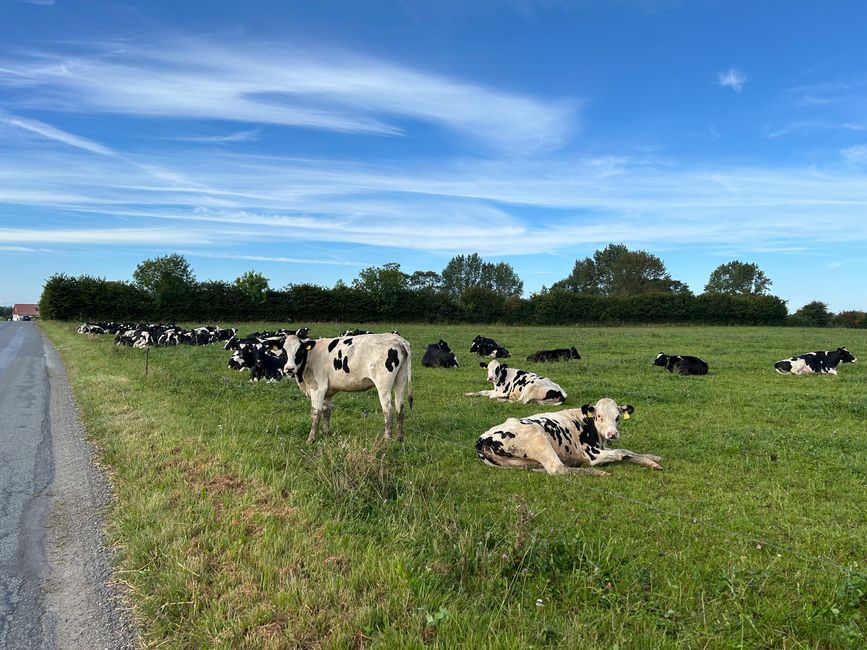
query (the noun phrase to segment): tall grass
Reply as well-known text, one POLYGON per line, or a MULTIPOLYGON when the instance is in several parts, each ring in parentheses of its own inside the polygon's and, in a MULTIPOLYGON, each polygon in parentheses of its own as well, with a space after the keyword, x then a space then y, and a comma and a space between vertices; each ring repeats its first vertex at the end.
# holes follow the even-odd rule
MULTIPOLYGON (((629 647, 736 647, 799 648, 864 647, 867 610, 865 470, 867 371, 862 363, 845 366, 837 377, 783 377, 773 373, 772 362, 794 353, 845 345, 862 358, 867 352, 867 331, 752 328, 550 328, 397 326, 413 345, 415 409, 409 416, 405 444, 382 440, 382 421, 375 392, 337 395, 331 434, 306 447, 310 405, 293 383, 253 384, 225 366, 228 354, 216 347, 151 350, 147 376, 142 350, 115 349, 111 341, 76 335, 72 325, 46 322, 41 325, 62 352, 87 428, 111 474, 117 497, 111 518, 110 538, 122 549, 120 574, 128 584, 148 643, 162 647, 629 647), (485 373, 465 350, 477 333, 493 336, 513 352, 512 364, 552 377, 569 392, 568 407, 608 396, 636 405, 636 413, 621 429, 623 447, 664 456, 665 473, 625 464, 610 466, 610 478, 560 477, 488 468, 475 458, 473 443, 480 432, 509 417, 556 409, 465 398, 462 392, 483 389, 485 373), (708 377, 675 377, 650 364, 658 351, 694 354, 710 361, 708 377), (463 365, 457 370, 428 370, 419 364, 426 342, 449 340, 463 365), (534 350, 574 344, 584 357, 579 362, 531 365, 521 359, 534 350)), ((313 324, 313 334, 337 334, 342 325, 313 324)), ((393 324, 366 327, 389 332, 393 324)))

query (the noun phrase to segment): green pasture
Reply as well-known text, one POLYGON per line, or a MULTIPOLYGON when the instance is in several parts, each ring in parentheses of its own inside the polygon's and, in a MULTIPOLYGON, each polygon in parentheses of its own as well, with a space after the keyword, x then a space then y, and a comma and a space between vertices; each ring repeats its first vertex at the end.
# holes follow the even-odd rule
MULTIPOLYGON (((331 434, 306 447, 310 406, 293 381, 254 384, 225 365, 230 354, 218 346, 150 349, 146 376, 144 350, 115 349, 112 338, 77 335, 74 325, 43 321, 40 325, 62 353, 88 432, 112 478, 116 497, 110 516, 109 540, 120 549, 119 577, 127 584, 146 643, 159 648, 364 648, 368 647, 513 648, 856 648, 867 641, 867 330, 692 327, 593 328, 366 324, 375 331, 399 330, 413 345, 414 409, 407 419, 406 442, 382 441, 383 422, 374 391, 336 396, 331 434), (568 391, 567 408, 607 397, 636 406, 616 445, 664 457, 664 473, 629 464, 607 465, 610 477, 550 477, 540 473, 488 468, 474 454, 477 435, 506 418, 560 408, 504 404, 462 393, 486 388, 485 373, 467 350, 474 334, 490 335, 513 353, 508 363, 550 376, 568 391), (780 376, 773 371, 773 361, 798 353, 844 345, 863 359, 832 376, 780 376), (699 355, 711 364, 707 377, 673 376, 650 363, 662 352, 699 355), (462 364, 458 370, 427 369, 420 364, 426 343, 447 339, 462 364), (573 345, 584 358, 574 363, 528 364, 525 357, 535 350, 573 345)), ((313 324, 312 335, 331 336, 354 324, 313 324)), ((242 325, 241 333, 279 325, 255 323, 242 325)))

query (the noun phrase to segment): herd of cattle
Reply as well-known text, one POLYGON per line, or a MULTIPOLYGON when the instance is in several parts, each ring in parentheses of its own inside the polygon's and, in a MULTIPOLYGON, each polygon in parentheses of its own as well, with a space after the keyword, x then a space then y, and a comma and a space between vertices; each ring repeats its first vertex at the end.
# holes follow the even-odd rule
MULTIPOLYGON (((313 443, 320 425, 326 434, 329 429, 334 394, 377 389, 385 423, 385 438, 390 438, 396 426, 397 439, 403 439, 406 407, 412 408, 411 344, 397 332, 377 334, 364 330, 348 330, 333 338, 310 338, 308 328, 259 332, 238 338, 236 330, 207 326, 185 331, 172 325, 139 325, 103 323, 82 325, 78 331, 83 334, 115 333, 115 343, 139 348, 177 344, 204 345, 225 340, 224 349, 234 351, 227 365, 238 371, 249 370, 251 380, 275 381, 291 376, 311 403, 311 426, 307 443, 313 443)), ((477 454, 488 466, 528 468, 553 474, 574 473, 604 475, 595 465, 623 460, 661 471, 661 457, 606 447, 609 442, 619 438, 618 421, 629 418, 635 407, 605 397, 594 404, 521 418, 511 418, 481 434, 476 443, 477 454)), ((499 362, 498 358, 510 358, 508 350, 489 337, 475 336, 469 350, 492 360, 480 364, 493 388, 464 395, 544 405, 562 405, 568 397, 564 389, 549 378, 499 362)), ((844 347, 833 351, 811 352, 777 362, 773 368, 781 374, 837 374, 837 365, 858 360, 844 347)), ((696 356, 659 354, 652 364, 683 375, 707 375, 709 364, 696 356)), ((430 368, 459 367, 457 358, 445 340, 428 345, 421 363, 430 368)), ((556 362, 582 359, 575 347, 535 352, 527 357, 528 362, 556 362)))

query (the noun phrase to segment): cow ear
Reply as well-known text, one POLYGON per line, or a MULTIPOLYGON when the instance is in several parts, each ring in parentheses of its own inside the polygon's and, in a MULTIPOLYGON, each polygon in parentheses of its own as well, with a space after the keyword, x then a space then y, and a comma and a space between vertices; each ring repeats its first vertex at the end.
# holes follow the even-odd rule
POLYGON ((306 350, 310 350, 314 348, 315 346, 315 340, 308 340, 304 342, 302 347, 306 350))
POLYGON ((620 406, 619 407, 624 419, 629 419, 630 415, 634 412, 634 406, 628 404, 620 406))
POLYGON ((487 364, 486 364, 483 362, 479 362, 479 366, 483 368, 487 368, 487 364))
POLYGON ((588 404, 586 404, 581 406, 581 411, 584 416, 589 417, 593 416, 595 411, 595 407, 588 404))

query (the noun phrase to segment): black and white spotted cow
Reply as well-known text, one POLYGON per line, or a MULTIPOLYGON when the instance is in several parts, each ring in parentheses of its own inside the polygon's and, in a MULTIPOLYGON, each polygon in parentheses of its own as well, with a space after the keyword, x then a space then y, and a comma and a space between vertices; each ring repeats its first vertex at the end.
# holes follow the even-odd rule
POLYGON ((563 403, 567 396, 566 391, 550 379, 528 371, 512 368, 493 359, 488 364, 480 363, 480 367, 487 368, 487 380, 493 384, 493 389, 476 392, 466 392, 465 396, 482 396, 503 401, 517 401, 523 403, 534 403, 548 405, 558 405, 563 403))
POLYGON ((608 473, 593 468, 598 465, 618 461, 627 461, 658 470, 663 469, 659 464, 663 458, 654 455, 640 454, 624 449, 606 448, 607 443, 619 437, 618 420, 627 419, 634 409, 631 405, 618 405, 613 399, 603 398, 594 405, 586 404, 579 408, 539 414, 524 418, 511 418, 483 433, 477 441, 476 448, 479 458, 488 465, 501 468, 524 468, 555 474, 580 474, 603 476, 608 473))
POLYGON ((574 346, 569 349, 559 349, 538 351, 531 354, 526 358, 530 362, 553 362, 573 360, 579 360, 582 358, 574 346))
POLYGON ((439 367, 446 368, 459 367, 458 361, 445 340, 440 339, 437 343, 429 344, 422 359, 422 364, 426 367, 434 368, 439 367))
POLYGON ((672 355, 667 355, 659 352, 652 365, 664 367, 670 372, 676 372, 683 375, 706 375, 708 372, 708 364, 703 360, 694 356, 672 355))
POLYGON ((488 356, 494 358, 506 358, 511 356, 507 349, 499 345, 492 339, 477 335, 473 340, 469 352, 475 352, 481 356, 488 356))
POLYGON ((774 367, 779 374, 837 374, 837 366, 841 363, 853 363, 858 359, 843 347, 833 351, 819 351, 807 353, 777 362, 774 367))
POLYGON ((385 438, 391 437, 395 415, 397 420, 397 439, 403 440, 405 411, 404 396, 412 409, 411 366, 411 350, 409 342, 400 336, 392 334, 368 334, 355 337, 339 337, 331 339, 300 339, 296 336, 287 336, 284 346, 287 356, 283 373, 294 376, 299 387, 311 401, 311 415, 312 423, 307 444, 314 442, 321 417, 324 433, 329 431, 333 395, 339 392, 357 392, 376 387, 385 420, 385 438))

